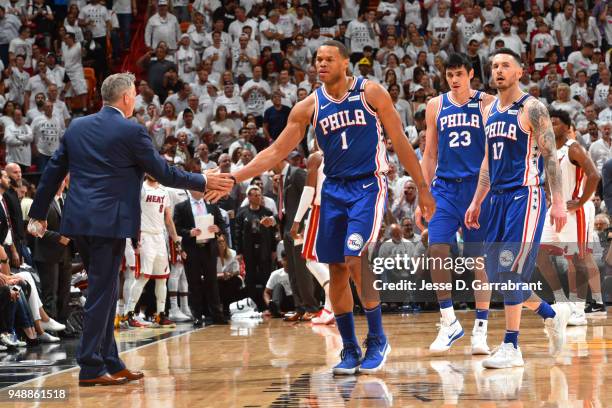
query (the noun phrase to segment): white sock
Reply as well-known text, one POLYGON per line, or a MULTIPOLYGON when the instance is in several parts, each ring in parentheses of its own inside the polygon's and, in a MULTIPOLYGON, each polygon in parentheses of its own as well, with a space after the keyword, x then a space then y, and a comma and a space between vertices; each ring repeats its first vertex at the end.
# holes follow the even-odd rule
POLYGON ((180 298, 181 311, 186 312, 184 311, 189 311, 188 295, 181 295, 180 298))
POLYGON ((165 310, 167 292, 166 279, 157 279, 155 282, 155 293, 156 297, 157 313, 163 313, 165 310))
POLYGON ((454 314, 454 309, 451 305, 451 307, 445 308, 441 308, 440 310, 443 320, 449 324, 453 323, 456 319, 455 312, 454 314))
POLYGON ((593 300, 598 304, 603 304, 602 292, 599 293, 592 293, 593 300))
POLYGON ((486 333, 488 325, 488 320, 480 319, 475 319, 473 330, 474 331, 478 330, 482 330, 486 333))
POLYGON ((558 303, 567 302, 568 300, 562 288, 553 291, 555 302, 558 303))
POLYGON ((178 297, 176 296, 170 296, 170 302, 171 310, 177 310, 178 308, 178 297))
POLYGON ((116 314, 119 315, 123 315, 124 309, 124 301, 121 299, 119 299, 117 305, 117 309, 116 314))
POLYGON ((569 297, 569 301, 574 302, 578 302, 579 300, 576 293, 570 292, 569 297))

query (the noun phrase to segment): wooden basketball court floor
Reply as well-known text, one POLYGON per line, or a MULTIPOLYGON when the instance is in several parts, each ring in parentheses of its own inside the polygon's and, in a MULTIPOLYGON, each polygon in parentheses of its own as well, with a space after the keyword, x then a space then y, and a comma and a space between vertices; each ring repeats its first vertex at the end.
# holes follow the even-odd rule
MULTIPOLYGON (((375 375, 332 377, 330 367, 338 361, 341 341, 334 326, 313 326, 309 323, 286 323, 280 320, 234 322, 228 326, 213 326, 180 334, 121 353, 129 369, 145 371, 145 380, 114 387, 78 388, 78 369, 74 368, 13 386, 13 390, 41 387, 67 390, 67 399, 56 402, 17 402, 9 400, 3 389, 2 407, 35 407, 54 406, 119 408, 264 407, 401 407, 424 406, 512 407, 612 407, 612 318, 589 319, 589 326, 568 328, 568 343, 562 354, 556 358, 549 356, 547 338, 540 318, 525 310, 520 337, 526 367, 504 370, 486 370, 481 367, 482 356, 470 356, 469 348, 474 312, 457 312, 466 334, 446 355, 430 356, 427 350, 436 333, 437 312, 412 315, 384 315, 384 323, 392 348, 385 370, 375 375)), ((494 311, 489 318, 489 346, 500 344, 503 334, 503 311, 494 311)), ((363 337, 366 331, 365 317, 357 316, 358 336, 363 337)), ((120 340, 135 336, 132 332, 117 334, 120 340)))

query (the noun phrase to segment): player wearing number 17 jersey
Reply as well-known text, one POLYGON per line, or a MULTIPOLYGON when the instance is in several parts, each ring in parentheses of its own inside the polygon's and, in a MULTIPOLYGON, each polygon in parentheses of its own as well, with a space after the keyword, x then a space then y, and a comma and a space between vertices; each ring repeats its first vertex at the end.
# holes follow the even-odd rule
MULTIPOLYGON (((337 374, 371 373, 381 369, 390 350, 383 328, 379 297, 373 286, 373 277, 366 266, 367 246, 377 237, 386 205, 386 158, 382 127, 390 139, 404 167, 408 170, 419 190, 419 203, 428 219, 434 211, 435 204, 422 175, 416 156, 403 131, 400 118, 388 93, 379 85, 364 79, 347 76, 349 53, 342 43, 330 39, 318 48, 316 66, 323 85, 292 109, 286 127, 276 141, 247 165, 234 173, 235 181, 239 182, 259 174, 287 156, 303 137, 307 126, 312 125, 315 129, 317 141, 325 158, 324 174, 326 178, 322 188, 319 229, 317 236, 316 252, 320 262, 330 263, 330 296, 337 325, 343 341, 342 361, 332 370, 337 374), (352 277, 361 296, 368 323, 367 347, 364 357, 356 336, 353 317, 353 300, 349 281, 352 277)), ((209 193, 208 198, 219 198, 225 191, 209 193)))
MULTIPOLYGON (((451 54, 446 65, 446 79, 452 91, 429 100, 426 110, 426 147, 421 165, 425 179, 431 186, 437 209, 428 226, 429 235, 430 257, 443 260, 450 255, 450 245, 455 244, 457 231, 462 228, 464 244, 464 256, 482 256, 485 229, 469 230, 464 225, 464 216, 476 190, 480 168, 485 151, 485 138, 483 114, 484 107, 493 100, 493 96, 469 88, 474 72, 469 59, 464 54, 451 54)), ((442 316, 440 329, 436 338, 430 346, 430 352, 439 353, 447 351, 453 343, 465 334, 454 313, 450 290, 438 290, 437 294, 442 316)), ((472 354, 490 354, 486 338, 490 291, 476 291, 476 317, 471 340, 472 354)), ((434 262, 432 266, 432 282, 437 283, 452 283, 451 271, 443 268, 446 262, 434 262)), ((485 224, 488 216, 488 206, 484 205, 479 219, 485 224)), ((476 278, 484 282, 486 277, 483 268, 476 268, 476 278)), ((417 224, 421 221, 417 212, 417 224)))
POLYGON ((545 171, 552 198, 549 219, 559 233, 567 221, 565 200, 563 198, 561 172, 557 158, 555 138, 547 108, 540 101, 521 91, 518 82, 523 73, 521 57, 509 49, 503 48, 491 53, 492 77, 498 92, 498 97, 485 109, 487 148, 481 168, 478 187, 465 217, 465 224, 471 228, 483 228, 478 219, 481 205, 490 190, 491 207, 486 240, 486 265, 489 281, 505 285, 501 291, 504 298, 506 333, 502 344, 491 356, 482 362, 485 368, 510 368, 524 365, 518 339, 523 304, 543 317, 550 340, 550 350, 554 355, 561 351, 565 338, 565 329, 570 313, 569 307, 563 303, 551 306, 529 290, 524 289, 524 284, 529 282, 533 270, 545 219, 545 200, 542 186, 545 171))

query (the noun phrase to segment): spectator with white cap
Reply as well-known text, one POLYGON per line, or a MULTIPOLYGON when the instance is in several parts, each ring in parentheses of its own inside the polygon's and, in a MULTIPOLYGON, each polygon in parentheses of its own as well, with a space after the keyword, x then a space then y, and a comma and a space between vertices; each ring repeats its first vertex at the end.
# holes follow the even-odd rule
POLYGON ((194 82, 196 75, 196 70, 200 60, 200 55, 190 46, 191 40, 189 34, 185 33, 181 35, 178 49, 175 56, 175 60, 178 67, 178 75, 184 82, 189 83, 194 82))
POLYGON ((144 39, 146 46, 153 50, 161 41, 165 42, 171 54, 177 49, 180 32, 180 27, 177 19, 173 14, 168 11, 168 0, 158 0, 158 6, 157 13, 151 16, 147 22, 145 29, 144 39))

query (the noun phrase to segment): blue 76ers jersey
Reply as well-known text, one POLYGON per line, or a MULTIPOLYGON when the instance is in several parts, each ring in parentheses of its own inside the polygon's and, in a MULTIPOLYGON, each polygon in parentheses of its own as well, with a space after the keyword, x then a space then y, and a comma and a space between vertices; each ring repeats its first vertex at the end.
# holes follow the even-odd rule
POLYGON ((531 132, 525 130, 519 120, 519 115, 525 102, 531 96, 525 93, 520 99, 502 111, 499 107, 499 99, 495 100, 486 122, 485 132, 487 137, 489 171, 491 188, 503 190, 526 186, 538 186, 542 184, 543 160, 536 143, 531 136, 531 132))
POLYGON ((322 150, 325 157, 324 173, 327 177, 352 179, 363 175, 385 174, 388 169, 388 161, 381 124, 377 115, 367 103, 365 99, 365 84, 367 80, 361 77, 353 78, 353 83, 349 90, 341 99, 337 100, 328 95, 323 86, 315 90, 315 109, 312 122, 318 144, 322 150))
POLYGON ((485 137, 480 90, 476 92, 464 105, 459 105, 452 101, 450 92, 441 95, 441 101, 438 111, 436 122, 438 137, 438 158, 436 172, 436 176, 451 179, 477 177, 479 173, 485 151, 485 137))

